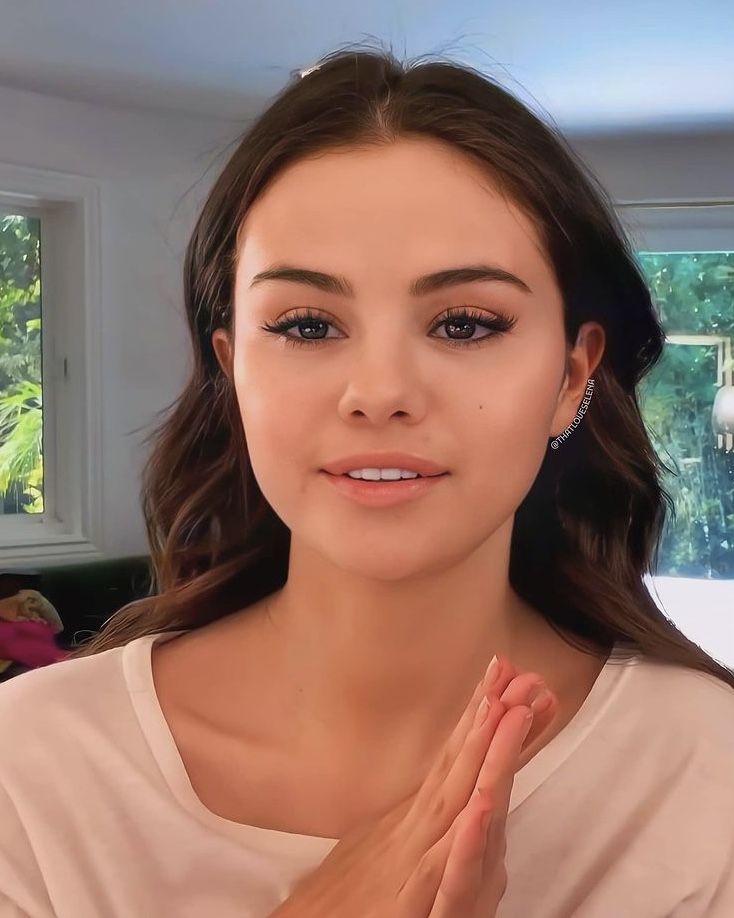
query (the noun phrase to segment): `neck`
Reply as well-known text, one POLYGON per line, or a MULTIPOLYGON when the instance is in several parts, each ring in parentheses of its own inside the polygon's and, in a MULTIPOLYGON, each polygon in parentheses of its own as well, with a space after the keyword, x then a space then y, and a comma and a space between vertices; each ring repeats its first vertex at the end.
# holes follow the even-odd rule
POLYGON ((386 582, 329 573, 303 546, 292 545, 288 581, 283 589, 271 595, 262 606, 261 631, 268 643, 267 658, 274 661, 283 689, 294 744, 304 755, 314 750, 363 749, 387 743, 420 755, 435 747, 450 733, 494 653, 507 656, 517 668, 531 669, 539 663, 539 635, 548 627, 540 616, 517 596, 508 583, 506 552, 498 550, 478 552, 453 568, 417 578, 386 582))

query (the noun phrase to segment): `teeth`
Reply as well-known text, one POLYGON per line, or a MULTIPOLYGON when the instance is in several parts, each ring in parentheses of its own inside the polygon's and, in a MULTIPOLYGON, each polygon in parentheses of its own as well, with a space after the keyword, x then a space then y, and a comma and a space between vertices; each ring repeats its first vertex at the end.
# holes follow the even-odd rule
POLYGON ((416 472, 407 470, 397 469, 385 469, 368 468, 364 469, 350 471, 346 473, 350 478, 357 479, 371 480, 375 481, 380 480, 396 480, 420 477, 416 472))

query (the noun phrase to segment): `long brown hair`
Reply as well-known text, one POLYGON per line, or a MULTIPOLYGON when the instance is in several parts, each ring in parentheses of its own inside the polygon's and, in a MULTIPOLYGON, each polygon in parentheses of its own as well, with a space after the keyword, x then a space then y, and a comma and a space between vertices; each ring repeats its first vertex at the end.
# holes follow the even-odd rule
POLYGON ((199 215, 185 254, 184 297, 194 356, 190 380, 151 436, 154 444, 143 472, 142 501, 151 555, 151 595, 122 607, 91 640, 75 649, 70 658, 101 652, 146 634, 193 629, 242 609, 285 585, 291 533, 264 498, 253 475, 234 388, 215 357, 210 337, 216 327, 230 328, 239 231, 249 208, 277 173, 304 156, 331 149, 388 144, 405 136, 435 138, 453 145, 481 166, 535 222, 552 262, 563 299, 567 341, 572 343, 582 322, 598 321, 606 331, 606 349, 594 376, 594 393, 582 422, 557 450, 549 448, 535 483, 515 514, 509 573, 512 588, 543 615, 566 642, 586 652, 611 654, 613 647, 711 674, 734 688, 734 674, 682 634, 655 604, 642 578, 655 571, 660 538, 671 499, 660 483, 665 466, 654 452, 640 412, 636 386, 663 354, 664 334, 639 263, 603 187, 562 136, 491 79, 469 67, 445 60, 399 62, 390 50, 354 47, 330 53, 305 75, 296 74, 246 132, 213 187, 199 215))

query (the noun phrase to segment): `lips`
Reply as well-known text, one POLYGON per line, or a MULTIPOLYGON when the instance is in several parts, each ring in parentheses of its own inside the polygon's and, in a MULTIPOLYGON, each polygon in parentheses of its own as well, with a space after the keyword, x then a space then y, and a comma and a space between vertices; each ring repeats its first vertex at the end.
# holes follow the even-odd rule
MULTIPOLYGON (((344 472, 341 477, 348 477, 352 480, 358 480, 373 483, 392 483, 397 481, 412 480, 417 480, 415 479, 403 479, 402 477, 397 479, 386 479, 381 478, 377 479, 369 479, 365 478, 361 479, 355 479, 350 476, 348 472, 344 472)), ((448 473, 444 472, 437 475, 425 475, 417 474, 417 478, 424 478, 439 477, 448 473)), ((406 469, 406 471, 412 471, 414 470, 406 469)), ((367 469, 371 467, 363 467, 367 469)), ((354 469, 350 471, 358 471, 354 469)))
POLYGON ((444 467, 431 460, 413 454, 383 451, 346 456, 325 465, 321 470, 338 477, 352 471, 368 468, 376 468, 380 469, 393 468, 415 472, 422 477, 434 477, 449 473, 444 467))
POLYGON ((331 474, 323 470, 321 471, 329 485, 343 495, 362 505, 377 508, 385 508, 415 500, 441 487, 440 478, 448 477, 448 473, 420 477, 395 480, 372 480, 354 479, 346 474, 331 474))

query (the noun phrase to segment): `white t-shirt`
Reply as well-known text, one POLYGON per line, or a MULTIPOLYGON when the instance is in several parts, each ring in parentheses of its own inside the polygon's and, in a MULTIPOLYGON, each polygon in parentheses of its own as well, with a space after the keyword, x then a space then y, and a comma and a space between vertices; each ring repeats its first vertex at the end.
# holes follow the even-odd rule
MULTIPOLYGON (((181 632, 164 635, 146 636, 92 656, 63 661, 16 676, 0 686, 0 918, 169 918, 263 918, 287 897, 297 879, 316 868, 338 840, 289 833, 237 823, 214 814, 196 797, 153 687, 150 644, 181 632)), ((612 655, 574 719, 516 774, 506 830, 508 886, 497 918, 732 918, 734 914, 734 690, 714 677, 639 657, 622 664, 612 655)))

